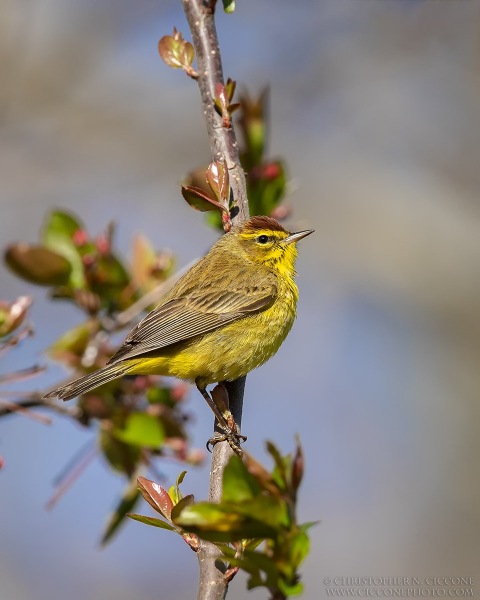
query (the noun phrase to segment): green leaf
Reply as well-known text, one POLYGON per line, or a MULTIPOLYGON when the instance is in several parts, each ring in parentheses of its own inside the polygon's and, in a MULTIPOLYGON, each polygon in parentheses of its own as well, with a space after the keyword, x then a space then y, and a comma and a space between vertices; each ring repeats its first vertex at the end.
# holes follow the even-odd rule
POLYGON ((275 482, 271 473, 266 469, 255 459, 245 451, 244 456, 244 463, 248 471, 259 483, 262 489, 274 496, 280 497, 282 492, 281 490, 275 482))
POLYGON ((169 489, 169 494, 175 505, 179 503, 183 496, 180 489, 180 486, 184 479, 186 475, 187 471, 185 470, 178 475, 175 485, 169 489))
POLYGON ((43 230, 42 240, 47 246, 49 241, 54 242, 55 238, 59 235, 63 237, 67 235, 70 240, 78 230, 84 229, 83 225, 73 214, 60 210, 53 210, 48 217, 43 230))
POLYGON ((189 494, 179 500, 177 504, 175 504, 171 512, 171 518, 173 522, 187 506, 191 506, 194 502, 194 498, 193 494, 189 494))
POLYGON ((157 518, 142 515, 131 513, 127 514, 127 516, 134 520, 138 521, 147 525, 156 527, 164 529, 171 531, 177 531, 174 527, 165 521, 157 518))
POLYGON ((306 532, 311 528, 319 524, 321 522, 319 521, 310 521, 312 522, 307 522, 303 524, 299 525, 299 527, 301 530, 306 532))
POLYGON ((49 215, 43 229, 42 240, 45 245, 53 251, 65 257, 69 262, 71 266, 70 283, 73 288, 85 288, 85 278, 82 260, 79 252, 73 240, 73 235, 79 230, 83 229, 82 224, 72 215, 66 212, 55 210, 49 215))
POLYGON ((289 543, 289 553, 290 563, 296 570, 303 561, 308 554, 310 547, 310 541, 307 534, 303 531, 299 531, 290 538, 289 543))
POLYGON ((254 536, 244 535, 243 538, 254 537, 267 537, 274 538, 279 530, 284 527, 288 527, 290 523, 289 519, 289 515, 286 503, 282 500, 276 497, 260 495, 249 500, 245 500, 240 503, 236 504, 234 510, 246 518, 253 518, 264 524, 276 532, 274 535, 266 536, 252 535, 254 536))
POLYGON ((304 587, 302 583, 298 581, 293 583, 290 583, 279 577, 278 583, 278 587, 283 594, 287 597, 292 596, 297 596, 302 594, 304 587))
POLYGON ((129 484, 125 490, 123 495, 110 518, 109 518, 103 535, 101 539, 101 545, 104 545, 109 542, 124 522, 127 515, 134 507, 137 504, 140 494, 136 486, 136 477, 129 484))
POLYGON ((224 12, 228 14, 233 13, 235 10, 235 0, 223 0, 223 2, 224 12))
POLYGON ((248 584, 248 589, 252 589, 256 587, 263 586, 269 587, 273 589, 277 587, 277 584, 280 574, 274 560, 263 552, 245 551, 240 557, 236 558, 230 559, 230 563, 239 567, 251 575, 248 584), (265 573, 265 579, 260 576, 261 572, 265 573))
POLYGON ((40 285, 55 286, 66 284, 70 279, 72 271, 71 263, 61 254, 43 246, 38 246, 21 243, 9 246, 5 252, 5 261, 8 266, 16 275, 29 282, 40 285))
MULTIPOLYGON (((109 253, 98 257, 95 262, 91 272, 91 276, 89 279, 91 290, 97 294, 103 301, 116 303, 120 300, 119 295, 122 290, 129 284, 130 278, 125 268, 119 259, 113 254, 109 253)), ((124 306, 119 307, 124 309, 124 306)))
MULTIPOLYGON (((257 98, 253 98, 246 92, 240 97, 241 113, 239 121, 239 125, 243 135, 244 143, 244 148, 241 154, 241 159, 242 165, 247 173, 252 174, 253 170, 262 166, 268 132, 268 127, 269 89, 265 88, 257 98)), ((248 175, 247 182, 251 179, 248 175)))
POLYGON ((274 161, 269 163, 261 165, 250 171, 247 179, 249 203, 250 211, 252 215, 270 215, 275 208, 281 201, 285 195, 286 189, 286 174, 283 162, 279 161, 274 161))
POLYGON ((276 530, 265 523, 252 517, 240 514, 235 511, 237 507, 227 504, 220 505, 206 502, 202 502, 185 508, 173 523, 188 531, 195 533, 201 538, 209 541, 220 542, 230 542, 248 538, 264 538, 276 536, 276 530))
POLYGON ((144 413, 132 413, 127 418, 124 428, 114 430, 114 436, 118 439, 128 444, 156 449, 160 447, 165 438, 164 429, 160 420, 155 416, 144 413))
POLYGON ((146 398, 150 404, 163 404, 171 408, 175 407, 175 402, 172 397, 172 393, 170 388, 157 386, 155 387, 150 387, 146 392, 146 398))
POLYGON ((100 446, 105 457, 109 464, 116 470, 122 473, 125 473, 130 476, 133 474, 140 459, 140 448, 123 442, 115 438, 111 432, 101 429, 99 440, 100 446))
POLYGON ((208 212, 206 215, 205 219, 208 224, 209 225, 213 228, 221 230, 223 233, 223 226, 222 219, 220 213, 216 212, 208 212))
POLYGON ((63 362, 71 366, 78 366, 88 344, 91 338, 98 330, 98 323, 93 320, 89 320, 69 330, 58 338, 47 350, 48 354, 55 359, 63 362))
POLYGON ((223 479, 223 485, 222 502, 236 502, 240 503, 246 500, 250 500, 256 496, 261 492, 261 488, 258 482, 248 471, 245 465, 237 455, 233 455, 230 459, 224 470, 223 479))
POLYGON ((283 458, 276 446, 272 442, 268 441, 266 443, 266 448, 267 450, 274 460, 275 466, 274 470, 272 474, 276 482, 283 490, 287 489, 288 482, 287 479, 287 466, 289 462, 288 456, 283 458))

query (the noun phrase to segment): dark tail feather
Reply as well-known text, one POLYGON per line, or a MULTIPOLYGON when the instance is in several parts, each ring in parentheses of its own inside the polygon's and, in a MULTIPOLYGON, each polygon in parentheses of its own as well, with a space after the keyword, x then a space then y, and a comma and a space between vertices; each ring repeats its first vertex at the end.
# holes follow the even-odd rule
POLYGON ((46 394, 43 398, 57 397, 65 401, 85 393, 95 388, 121 376, 128 370, 124 365, 112 364, 105 367, 95 372, 86 375, 73 381, 66 385, 56 389, 46 394))

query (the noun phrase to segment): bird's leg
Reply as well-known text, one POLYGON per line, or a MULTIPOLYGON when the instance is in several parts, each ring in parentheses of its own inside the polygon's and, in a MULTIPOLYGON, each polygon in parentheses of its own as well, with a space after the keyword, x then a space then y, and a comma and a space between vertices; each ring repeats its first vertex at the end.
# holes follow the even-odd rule
POLYGON ((218 426, 223 430, 224 434, 215 436, 207 441, 207 448, 214 445, 219 442, 223 441, 227 441, 233 450, 240 455, 243 453, 239 444, 248 438, 237 433, 237 427, 232 415, 227 405, 228 401, 228 394, 224 386, 220 384, 214 389, 211 397, 203 385, 202 387, 197 379, 196 383, 197 388, 205 399, 213 412, 216 418, 218 426))
POLYGON ((212 390, 211 394, 212 400, 220 411, 230 431, 243 441, 247 440, 246 436, 240 435, 238 426, 230 409, 230 401, 228 391, 226 385, 221 382, 212 390))

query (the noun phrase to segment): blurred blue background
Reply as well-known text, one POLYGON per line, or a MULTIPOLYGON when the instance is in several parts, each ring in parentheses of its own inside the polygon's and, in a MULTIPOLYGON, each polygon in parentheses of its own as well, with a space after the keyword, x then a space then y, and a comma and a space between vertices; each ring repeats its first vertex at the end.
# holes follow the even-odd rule
MULTIPOLYGON (((316 233, 301 244, 298 267, 301 298, 297 323, 277 357, 248 377, 243 429, 248 435, 247 450, 266 461, 263 440, 271 438, 286 452, 293 448, 295 432, 300 434, 306 452, 306 477, 301 496, 300 519, 322 521, 312 532, 312 552, 304 566, 305 598, 325 598, 323 577, 468 576, 480 578, 479 392, 480 388, 480 216, 478 194, 480 185, 479 2, 467 0, 327 0, 317 1, 240 0, 232 17, 219 12, 218 26, 226 75, 255 90, 271 85, 271 155, 285 157, 291 173, 291 226, 316 228, 316 233)), ((178 184, 186 172, 210 158, 197 87, 181 73, 163 66, 156 51, 157 40, 176 26, 189 38, 179 1, 2 0, 0 27, 0 170, 0 242, 35 241, 45 212, 56 206, 74 211, 93 233, 100 233, 113 216, 118 224, 118 246, 127 257, 134 233, 144 231, 158 246, 172 248, 181 266, 204 253, 217 236, 182 200, 178 184)), ((105 551, 97 549, 101 530, 124 483, 97 460, 51 513, 44 510, 55 476, 92 435, 57 418, 49 428, 18 416, 0 421, 0 454, 7 461, 0 475, 0 575, 2 600, 48 600, 65 596, 72 600, 143 600, 196 597, 196 557, 178 537, 131 522, 105 551)), ((47 360, 41 353, 59 334, 81 320, 81 314, 67 304, 47 302, 44 291, 16 280, 2 265, 0 269, 0 298, 12 300, 19 294, 32 293, 36 336, 2 360, 2 373, 47 360)), ((203 401, 192 391, 187 408, 196 416, 191 432, 195 446, 202 446, 210 434, 212 419, 203 401)), ((189 470, 183 488, 203 499, 207 492, 208 466, 189 470)), ((241 575, 232 583, 229 599, 266 598, 264 591, 247 594, 241 575)), ((48 387, 66 374, 52 363, 46 374, 27 386, 48 387)), ((161 466, 170 483, 180 469, 175 463, 161 466)))

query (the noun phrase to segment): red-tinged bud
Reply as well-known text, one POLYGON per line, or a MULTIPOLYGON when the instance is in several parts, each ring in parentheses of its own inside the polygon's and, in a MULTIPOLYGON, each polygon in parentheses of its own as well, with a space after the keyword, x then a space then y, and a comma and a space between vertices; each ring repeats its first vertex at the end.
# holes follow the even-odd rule
POLYGON ((179 402, 183 400, 184 399, 189 387, 188 384, 182 382, 172 386, 170 390, 171 393, 171 397, 174 402, 179 402))
POLYGON ((77 246, 81 246, 85 245, 88 241, 89 240, 87 231, 83 229, 77 229, 73 234, 72 239, 73 243, 77 246))
POLYGON ((95 262, 95 257, 91 254, 87 254, 82 257, 82 261, 83 265, 87 268, 92 267, 95 262))
POLYGON ((96 242, 96 246, 99 253, 104 255, 109 253, 110 251, 110 242, 109 240, 106 236, 102 235, 97 238, 96 242))
POLYGON ((224 578, 227 583, 230 583, 231 581, 238 572, 240 567, 236 566, 235 567, 231 567, 226 570, 224 574, 224 578))
POLYGON ((263 177, 268 180, 272 180, 277 178, 281 173, 281 169, 280 169, 278 164, 276 163, 272 163, 264 165, 263 170, 263 177))
POLYGON ((222 223, 224 231, 227 233, 231 231, 232 225, 231 219, 229 214, 225 212, 222 212, 222 223))

